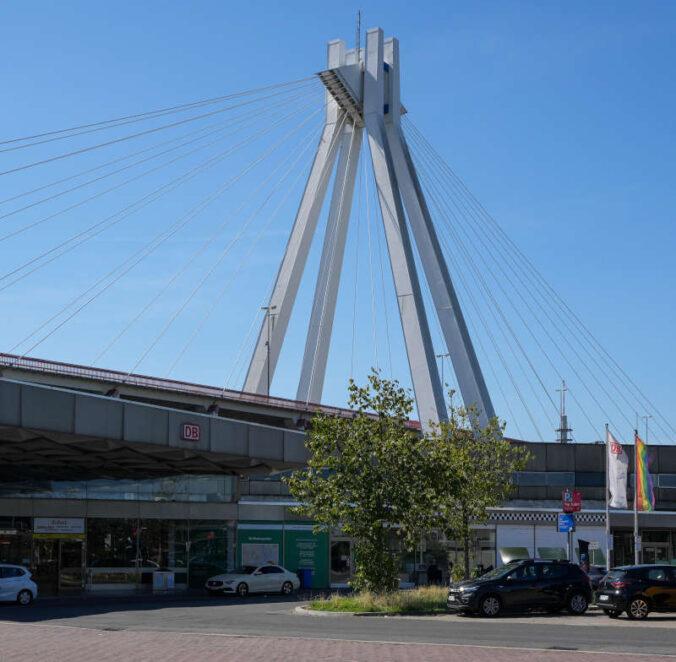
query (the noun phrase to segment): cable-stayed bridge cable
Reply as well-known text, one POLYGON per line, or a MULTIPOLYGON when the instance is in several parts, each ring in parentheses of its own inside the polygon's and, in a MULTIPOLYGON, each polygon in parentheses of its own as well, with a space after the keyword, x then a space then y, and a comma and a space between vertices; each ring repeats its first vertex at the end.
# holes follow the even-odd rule
MULTIPOLYGON (((132 374, 152 350, 196 294, 230 250, 235 243, 233 240, 219 256, 216 262, 186 298, 178 309, 174 313, 162 329, 153 340, 126 375, 125 379, 132 374)), ((314 117, 324 109, 320 109, 286 135, 283 140, 287 139, 314 117)), ((247 223, 238 235, 238 238, 247 226, 247 223)), ((240 211, 243 205, 234 213, 236 214, 240 211)))
MULTIPOLYGON (((278 115, 278 106, 276 102, 265 105, 264 109, 259 109, 254 113, 249 112, 209 126, 219 127, 205 133, 207 126, 190 132, 186 135, 193 135, 197 133, 204 133, 204 135, 191 139, 147 157, 64 190, 0 215, 0 220, 10 217, 39 205, 98 182, 149 161, 199 141, 203 140, 209 136, 218 134, 231 126, 244 123, 248 126, 252 124, 251 119, 278 115)), ((54 217, 121 187, 128 183, 135 182, 139 178, 155 171, 153 169, 127 180, 116 186, 90 197, 52 215, 41 221, 31 224, 20 230, 0 238, 0 241, 20 233, 54 217)), ((288 99, 290 101, 309 97, 315 93, 307 92, 288 99)), ((161 167, 165 167, 175 161, 165 162, 161 167)), ((199 149, 213 145, 213 141, 199 149)), ((189 152, 179 158, 183 158, 193 152, 189 152)), ((155 148, 147 148, 144 152, 155 148)))
MULTIPOLYGON (((206 206, 219 197, 286 140, 294 132, 290 132, 272 148, 249 164, 237 175, 218 188, 216 192, 197 205, 189 212, 170 226, 169 230, 162 231, 141 248, 88 289, 73 300, 12 348, 10 353, 22 344, 26 342, 43 328, 62 314, 70 307, 123 267, 135 257, 146 250, 146 252, 101 289, 86 301, 64 320, 22 354, 21 358, 38 346, 99 296, 165 242, 200 212, 206 206)), ((321 108, 309 117, 306 122, 319 113, 321 108)))
POLYGON ((260 131, 237 144, 218 154, 203 161, 188 171, 131 203, 122 209, 93 224, 14 269, 0 276, 0 282, 23 270, 64 247, 63 251, 24 273, 0 288, 2 291, 75 248, 120 222, 135 212, 193 178, 211 168, 239 150, 251 144, 256 140, 266 135, 289 119, 303 111, 307 107, 303 107, 281 118, 260 131), (67 245, 84 236, 82 240, 69 246, 67 245))
MULTIPOLYGON (((170 376, 177 364, 195 339, 214 310, 261 240, 267 232, 283 206, 295 189, 302 176, 306 173, 312 162, 312 157, 301 169, 299 173, 291 184, 280 202, 270 215, 267 221, 247 251, 238 264, 234 272, 227 281, 184 345, 166 373, 165 378, 170 376)), ((305 142, 304 147, 292 164, 288 166, 284 175, 273 188, 250 219, 257 217, 274 194, 290 176, 301 158, 306 154, 313 141, 318 135, 320 131, 315 131, 305 142)), ((286 160, 281 167, 287 166, 286 160)), ((241 232, 248 226, 248 221, 241 232)), ((242 233, 232 243, 238 240, 242 233)))
POLYGON ((96 123, 70 129, 59 130, 26 138, 14 139, 0 142, 0 145, 12 144, 34 138, 38 138, 51 135, 62 134, 55 137, 2 149, 0 149, 0 153, 18 150, 57 141, 63 140, 82 135, 93 133, 143 121, 150 121, 157 118, 221 102, 264 91, 297 85, 314 79, 314 77, 309 77, 295 82, 261 88, 253 91, 223 96, 164 109, 96 123))
POLYGON ((60 134, 116 122, 153 115, 160 113, 183 110, 195 106, 206 105, 261 92, 297 84, 316 79, 315 75, 294 81, 287 82, 243 92, 203 100, 145 112, 82 125, 30 135, 28 136, 0 141, 0 145, 10 144, 56 134, 60 134))
MULTIPOLYGON (((542 308, 542 304, 530 288, 524 286, 523 280, 519 274, 519 270, 522 270, 527 280, 533 283, 533 277, 527 273, 525 265, 530 267, 532 274, 536 274, 537 279, 540 281, 540 285, 533 285, 534 289, 542 294, 544 300, 549 306, 553 306, 552 299, 558 299, 559 303, 563 310, 567 310, 566 314, 573 316, 574 314, 561 298, 547 283, 531 263, 516 246, 492 217, 481 206, 462 183, 438 154, 433 149, 411 122, 407 118, 406 123, 424 143, 430 152, 436 156, 434 172, 440 173, 446 177, 451 177, 455 179, 450 182, 454 189, 461 188, 461 192, 475 209, 480 209, 483 216, 488 220, 489 226, 484 234, 489 241, 491 241, 491 235, 495 236, 497 232, 502 239, 501 243, 504 249, 507 242, 506 253, 512 263, 508 265, 527 292, 547 315, 546 310, 542 308), (549 296, 544 295, 544 291, 549 291, 549 296), (515 253, 516 257, 510 253, 515 253)), ((591 366, 579 354, 571 344, 571 349, 578 359, 578 364, 587 368, 594 381, 596 381, 601 389, 609 400, 627 422, 630 423, 625 411, 613 398, 603 384, 598 379, 595 373, 591 370, 591 366)), ((587 353, 592 363, 601 371, 604 376, 611 384, 613 389, 617 391, 623 401, 631 406, 616 380, 609 376, 607 371, 603 368, 587 346, 577 338, 581 348, 587 353)), ((559 319, 560 323, 555 325, 549 317, 552 326, 560 333, 562 333, 562 323, 567 330, 572 331, 569 323, 565 319, 561 317, 561 313, 554 311, 559 319)), ((512 284, 512 286, 526 304, 529 310, 534 316, 538 323, 542 326, 542 322, 539 316, 535 315, 521 294, 521 290, 512 284)), ((607 356, 604 360, 611 358, 609 354, 604 350, 596 340, 598 347, 592 348, 601 355, 604 351, 607 356)), ((594 395, 587 386, 585 381, 579 376, 583 385, 593 399, 599 404, 594 395)), ((583 413, 589 422, 592 429, 597 429, 599 425, 592 425, 588 415, 583 407, 581 407, 583 413)), ((569 339, 563 334, 564 342, 570 345, 569 339)), ((563 352, 562 357, 570 364, 567 356, 563 352)), ((554 343, 557 350, 561 351, 561 347, 558 344, 554 343)), ((635 384, 631 383, 635 390, 638 390, 635 384)), ((574 400, 578 401, 574 394, 571 394, 574 400)), ((502 264, 498 261, 498 266, 502 269, 502 264)), ((586 329, 578 319, 579 324, 586 330, 586 329)), ((470 217, 475 216, 471 212, 470 217)), ((622 388, 627 388, 625 384, 622 388)), ((655 411, 654 406, 651 410, 655 411)), ((623 383, 624 379, 619 381, 623 383)), ((658 424, 661 429, 663 427, 658 424)))
MULTIPOLYGON (((225 108, 212 111, 194 117, 188 118, 126 136, 107 141, 97 145, 85 147, 68 153, 62 154, 12 168, 0 172, 0 176, 6 175, 54 162, 66 158, 82 154, 101 148, 127 141, 139 137, 147 135, 195 121, 218 114, 256 103, 259 99, 245 101, 225 108)), ((278 96, 283 93, 277 92, 262 98, 270 98, 278 96)), ((313 84, 307 84, 308 88, 313 84)))

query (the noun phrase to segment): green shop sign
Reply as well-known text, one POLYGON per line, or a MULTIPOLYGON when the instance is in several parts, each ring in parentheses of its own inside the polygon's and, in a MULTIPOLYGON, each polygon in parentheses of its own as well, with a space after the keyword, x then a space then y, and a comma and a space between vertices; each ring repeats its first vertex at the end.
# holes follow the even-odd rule
POLYGON ((328 566, 329 540, 328 532, 324 531, 314 535, 312 524, 301 522, 239 522, 238 527, 238 561, 240 565, 259 565, 267 563, 279 563, 292 572, 296 572, 301 569, 312 569, 312 586, 316 588, 326 588, 329 584, 329 570, 328 566))

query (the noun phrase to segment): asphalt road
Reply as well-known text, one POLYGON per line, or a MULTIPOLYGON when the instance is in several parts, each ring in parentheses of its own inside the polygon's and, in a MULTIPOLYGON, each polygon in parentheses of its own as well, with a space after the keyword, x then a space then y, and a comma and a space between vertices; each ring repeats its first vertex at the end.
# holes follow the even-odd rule
POLYGON ((676 617, 651 614, 645 622, 633 622, 624 617, 613 621, 595 610, 579 617, 540 614, 512 615, 495 619, 450 615, 398 617, 320 617, 295 614, 294 607, 304 604, 298 597, 260 596, 243 600, 232 597, 206 599, 170 596, 126 599, 42 600, 25 609, 10 605, 0 606, 0 627, 17 623, 51 626, 65 626, 110 632, 165 632, 354 641, 466 645, 544 650, 610 652, 644 655, 657 654, 676 656, 676 617))

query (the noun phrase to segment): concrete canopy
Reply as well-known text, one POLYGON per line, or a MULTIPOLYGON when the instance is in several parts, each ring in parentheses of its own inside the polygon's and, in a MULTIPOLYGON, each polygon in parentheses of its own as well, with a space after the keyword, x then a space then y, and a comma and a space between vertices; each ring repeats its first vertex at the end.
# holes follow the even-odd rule
POLYGON ((296 431, 143 403, 124 400, 78 391, 0 378, 0 480, 34 479, 53 480, 80 480, 98 478, 138 478, 182 474, 253 474, 268 473, 301 467, 307 459, 304 433, 296 431), (184 425, 191 425, 192 434, 185 435, 184 425))

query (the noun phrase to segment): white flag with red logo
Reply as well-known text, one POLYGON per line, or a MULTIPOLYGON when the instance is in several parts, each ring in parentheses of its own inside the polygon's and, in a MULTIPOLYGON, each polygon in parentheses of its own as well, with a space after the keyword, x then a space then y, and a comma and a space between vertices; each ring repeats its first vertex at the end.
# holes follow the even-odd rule
POLYGON ((610 494, 609 506, 613 508, 620 508, 624 509, 628 507, 627 494, 628 457, 621 445, 615 439, 608 430, 606 442, 608 457, 608 486, 610 494))

